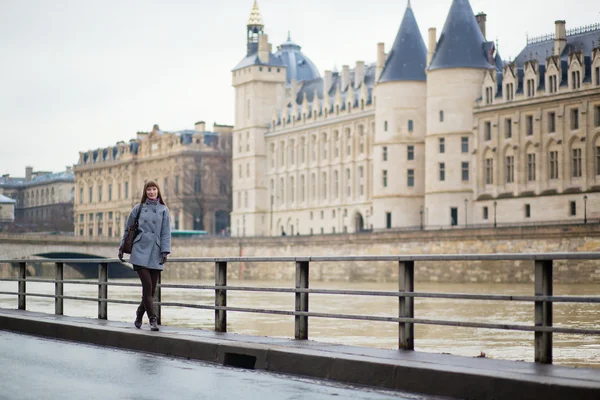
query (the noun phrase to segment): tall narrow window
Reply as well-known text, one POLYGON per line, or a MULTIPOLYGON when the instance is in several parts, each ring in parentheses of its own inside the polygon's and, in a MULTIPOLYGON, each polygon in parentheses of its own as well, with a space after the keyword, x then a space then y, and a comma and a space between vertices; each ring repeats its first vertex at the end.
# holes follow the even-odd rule
POLYGON ((125 182, 125 186, 124 193, 125 191, 124 195, 125 199, 128 199, 129 197, 129 183, 127 182, 125 182))
POLYGON ((383 170, 382 173, 382 183, 383 187, 387 187, 388 185, 388 172, 387 170, 383 170))
POLYGON ((300 202, 304 202, 305 200, 305 177, 306 176, 302 175, 300 177, 300 193, 299 200, 300 202))
POLYGON ((350 156, 352 153, 352 134, 350 129, 348 129, 346 130, 347 142, 347 156, 350 156))
POLYGON ((322 174, 322 195, 322 199, 327 199, 328 195, 327 197, 327 174, 328 173, 324 172, 322 174))
POLYGON ((333 194, 334 198, 339 198, 339 173, 336 169, 334 172, 334 192, 333 194))
POLYGON ((600 127, 600 105, 596 105, 595 107, 594 105, 594 126, 596 127, 600 127))
POLYGON ((461 152, 464 153, 468 153, 469 151, 469 138, 467 137, 461 137, 461 152))
POLYGON ((89 201, 87 202, 92 203, 93 199, 93 189, 90 185, 89 190, 89 201))
POLYGON ((387 132, 388 130, 388 121, 384 121, 384 131, 387 132))
POLYGON ((510 183, 514 182, 514 156, 507 156, 505 159, 505 164, 506 168, 505 175, 505 181, 506 183, 510 183))
POLYGON ((525 204, 524 213, 525 211, 525 218, 530 218, 531 216, 531 208, 530 204, 525 204))
POLYGON ((440 122, 444 122, 444 112, 445 111, 441 110, 439 112, 439 120, 440 122))
POLYGON ((81 187, 79 191, 79 204, 83 204, 84 191, 85 190, 81 187))
POLYGON ((414 187, 414 169, 408 169, 407 172, 407 186, 410 187, 414 187))
POLYGON ((382 159, 383 161, 387 161, 388 157, 388 150, 387 146, 383 146, 382 149, 382 159))
POLYGON ((577 178, 582 176, 582 151, 579 147, 578 149, 572 149, 572 177, 577 178))
POLYGON ((469 162, 462 162, 461 165, 461 177, 463 182, 468 182, 469 180, 469 162))
POLYGON ((413 145, 409 145, 408 147, 407 145, 407 160, 414 160, 414 147, 413 145))
POLYGON ((364 194, 364 168, 365 167, 361 166, 359 168, 359 192, 360 196, 363 196, 364 194))
POLYGON ((413 120, 408 120, 408 130, 409 132, 413 132, 414 128, 414 124, 413 120))
POLYGON ((600 175, 600 147, 598 146, 595 147, 596 157, 596 175, 600 175))
POLYGON ((491 123, 490 121, 486 121, 484 124, 484 140, 489 141, 491 140, 491 123))
MULTIPOLYGON (((112 201, 112 184, 109 184, 108 187, 108 201, 112 201)), ((167 191, 166 188, 166 184, 164 185, 163 186, 163 191, 166 195, 167 191)), ((166 179, 165 177, 165 181, 166 183, 166 179)))
POLYGON ((528 115, 527 117, 526 115, 526 134, 529 136, 533 135, 533 117, 532 115, 528 115))
POLYGON ((486 184, 490 185, 493 184, 493 159, 488 157, 485 161, 485 176, 486 184))
POLYGON ((554 133, 556 130, 556 113, 554 112, 549 112, 548 115, 548 133, 554 133))
POLYGON ((559 168, 558 157, 558 151, 550 151, 549 154, 549 179, 554 180, 554 179, 558 179, 559 168))
POLYGON ((512 119, 510 118, 506 118, 505 121, 505 138, 511 138, 512 136, 512 119))
POLYGON ((441 181, 445 181, 445 163, 439 163, 439 180, 441 181))
POLYGON ((527 157, 528 155, 527 173, 528 181, 535 181, 536 179, 536 155, 534 154, 528 154, 527 157))
POLYGON ((571 130, 575 130, 579 129, 579 112, 578 108, 572 108, 570 114, 570 124, 571 130))
POLYGON ((439 138, 439 153, 445 153, 445 138, 439 138))

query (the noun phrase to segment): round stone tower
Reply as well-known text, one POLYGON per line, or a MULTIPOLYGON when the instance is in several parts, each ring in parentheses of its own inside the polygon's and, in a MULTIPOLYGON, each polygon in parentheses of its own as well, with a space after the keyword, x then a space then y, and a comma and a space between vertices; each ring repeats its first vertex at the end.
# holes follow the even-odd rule
POLYGON ((473 198, 474 173, 471 155, 473 149, 473 109, 476 99, 480 97, 484 73, 491 66, 484 46, 485 40, 468 0, 453 0, 449 13, 432 58, 427 70, 427 132, 425 140, 426 165, 425 190, 425 215, 426 225, 430 227, 456 225, 465 225, 473 198))
POLYGON ((395 40, 386 61, 383 44, 379 44, 377 69, 380 73, 375 90, 375 108, 377 124, 373 149, 373 225, 374 229, 413 226, 420 225, 420 211, 423 205, 425 167, 426 97, 427 92, 425 71, 427 59, 427 50, 409 1, 395 40))

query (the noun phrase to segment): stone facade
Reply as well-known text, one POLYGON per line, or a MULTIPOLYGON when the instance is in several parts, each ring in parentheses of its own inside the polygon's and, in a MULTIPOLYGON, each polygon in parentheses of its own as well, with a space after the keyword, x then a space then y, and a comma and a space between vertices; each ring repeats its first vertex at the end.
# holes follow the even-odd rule
POLYGON ((143 187, 146 181, 153 180, 160 186, 161 193, 170 210, 172 230, 204 230, 211 234, 222 234, 228 230, 231 207, 231 126, 213 124, 213 132, 205 131, 205 122, 198 122, 194 131, 162 132, 156 124, 151 132, 138 132, 137 137, 128 143, 120 142, 114 146, 80 153, 80 159, 75 168, 75 236, 120 236, 132 207, 141 200, 143 187))
POLYGON ((0 194, 15 199, 14 210, 14 224, 6 225, 5 229, 17 232, 26 231, 72 231, 73 227, 74 174, 71 167, 67 167, 66 171, 57 173, 42 171, 34 171, 32 167, 26 167, 25 178, 17 178, 6 175, 0 177, 0 194))
POLYGON ((255 2, 248 25, 248 53, 231 73, 236 95, 233 143, 233 194, 232 235, 241 236, 307 235, 417 227, 432 229, 449 226, 533 223, 600 218, 600 74, 599 25, 566 30, 564 21, 555 22, 555 35, 531 39, 515 61, 503 61, 494 43, 485 39, 486 14, 474 15, 468 0, 452 0, 442 35, 449 39, 438 43, 436 29, 431 27, 426 49, 409 2, 392 49, 386 53, 384 43, 377 44, 377 60, 372 65, 359 60, 353 68, 346 65, 339 71, 325 71, 323 77, 290 37, 273 53, 255 2), (504 130, 508 121, 511 137, 504 130))

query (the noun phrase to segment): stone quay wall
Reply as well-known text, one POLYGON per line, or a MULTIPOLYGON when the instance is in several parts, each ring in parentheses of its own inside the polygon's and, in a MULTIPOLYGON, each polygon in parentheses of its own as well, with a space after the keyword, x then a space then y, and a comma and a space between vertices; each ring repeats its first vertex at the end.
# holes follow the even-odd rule
MULTIPOLYGON (((484 229, 466 229, 408 232, 381 232, 345 235, 339 235, 254 238, 231 238, 192 240, 179 239, 173 241, 173 257, 208 257, 245 256, 268 257, 374 255, 430 254, 531 253, 556 252, 592 252, 600 250, 600 225, 590 225, 581 225, 484 229)), ((471 283, 531 283, 534 279, 533 261, 466 261, 462 262, 419 262, 415 264, 415 278, 417 282, 471 283)), ((398 266, 396 262, 311 262, 310 267, 310 281, 327 281, 397 282, 398 266)), ((295 263, 260 263, 230 263, 227 276, 233 279, 295 281, 295 263)), ((600 261, 555 261, 554 282, 559 283, 600 283, 600 261)), ((164 279, 214 279, 214 264, 189 263, 184 265, 168 264, 163 275, 164 279)))
MULTIPOLYGON (((372 255, 518 253, 566 252, 594 252, 600 250, 600 224, 595 224, 567 225, 416 231, 390 231, 355 234, 271 237, 173 239, 171 257, 234 257, 238 256, 275 257, 372 255)), ((468 261, 462 262, 416 262, 415 278, 417 282, 469 283, 532 283, 534 278, 533 262, 494 261, 490 262, 468 261)), ((119 242, 113 238, 95 238, 82 242, 80 238, 68 237, 0 236, 0 253, 0 258, 33 258, 37 255, 74 253, 100 257, 115 257, 119 242)), ((310 281, 389 282, 397 281, 398 267, 396 262, 341 262, 312 262, 310 268, 310 281)), ((293 284, 295 277, 295 266, 293 262, 253 263, 229 263, 228 274, 229 279, 287 281, 293 284)), ((600 261, 555 261, 554 282, 559 283, 600 283, 600 261)), ((210 263, 168 263, 163 274, 164 281, 184 279, 214 280, 214 265, 210 263)), ((17 276, 14 267, 0 264, 0 277, 17 276)), ((77 277, 77 271, 71 271, 65 264, 65 277, 77 277)))

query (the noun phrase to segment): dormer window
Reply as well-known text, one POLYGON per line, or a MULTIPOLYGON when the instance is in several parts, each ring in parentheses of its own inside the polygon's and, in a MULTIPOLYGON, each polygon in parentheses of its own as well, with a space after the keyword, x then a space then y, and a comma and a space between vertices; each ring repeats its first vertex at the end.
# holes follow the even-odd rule
POLYGON ((528 97, 532 97, 535 96, 535 80, 533 79, 528 79, 527 82, 527 95, 528 97))
POLYGON ((571 75, 572 81, 572 89, 579 89, 581 81, 580 80, 580 71, 572 71, 571 75))
POLYGON ((549 78, 549 93, 557 93, 557 86, 558 88, 557 81, 557 75, 550 75, 549 78))
POLYGON ((493 100, 493 88, 491 87, 487 87, 486 90, 486 104, 492 104, 493 100))
POLYGON ((509 83, 505 85, 506 87, 506 101, 510 101, 514 99, 514 85, 513 83, 509 83))

